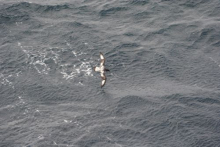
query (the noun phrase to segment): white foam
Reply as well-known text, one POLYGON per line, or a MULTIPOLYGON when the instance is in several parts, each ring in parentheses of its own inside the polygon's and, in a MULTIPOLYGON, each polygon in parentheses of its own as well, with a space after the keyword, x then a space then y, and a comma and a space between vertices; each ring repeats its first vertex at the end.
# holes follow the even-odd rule
POLYGON ((72 51, 72 53, 75 54, 73 55, 77 57, 77 55, 75 51, 72 51))
POLYGON ((24 23, 22 22, 16 22, 16 26, 18 26, 24 23))
POLYGON ((14 76, 10 74, 11 75, 5 75, 1 73, 0 76, 0 78, 1 84, 10 86, 11 87, 14 89, 14 86, 12 81, 10 81, 14 79, 9 78, 11 77, 15 77, 14 76), (10 79, 10 80, 9 80, 9 79, 10 79))
POLYGON ((41 135, 39 136, 38 137, 39 141, 40 140, 44 139, 44 137, 45 136, 41 135))
POLYGON ((58 144, 54 141, 52 142, 56 145, 58 144))
POLYGON ((66 43, 67 45, 70 49, 65 48, 53 47, 47 47, 39 49, 32 46, 23 46, 22 43, 18 42, 18 45, 21 49, 26 55, 26 63, 33 67, 40 74, 45 74, 45 75, 49 74, 52 69, 49 67, 51 66, 47 61, 52 59, 56 65, 56 68, 61 75, 62 73, 63 78, 67 80, 75 78, 79 76, 93 76, 92 72, 91 63, 92 63, 91 59, 83 59, 84 57, 87 53, 81 51, 79 52, 73 50, 73 51, 70 50, 71 48, 71 44, 67 42, 66 43), (70 59, 74 61, 69 61, 63 60, 64 56, 63 52, 72 52, 72 53, 75 57, 74 59, 70 59), (70 63, 73 62, 75 63, 70 63))
POLYGON ((212 61, 220 67, 220 64, 215 60, 211 57, 209 57, 212 61))
POLYGON ((79 85, 83 85, 80 81, 79 84, 79 85))
POLYGON ((80 69, 76 69, 77 73, 80 73, 80 69))
POLYGON ((66 123, 71 123, 73 121, 69 120, 71 121, 65 120, 63 121, 66 123))

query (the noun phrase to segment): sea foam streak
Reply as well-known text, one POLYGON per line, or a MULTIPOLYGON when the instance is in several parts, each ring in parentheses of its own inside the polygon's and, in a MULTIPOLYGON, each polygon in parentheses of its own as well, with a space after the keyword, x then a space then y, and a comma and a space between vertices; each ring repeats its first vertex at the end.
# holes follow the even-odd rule
POLYGON ((67 45, 70 49, 58 47, 44 47, 40 48, 32 46, 24 46, 19 42, 18 41, 18 45, 26 55, 26 62, 34 68, 35 68, 38 73, 41 74, 48 74, 53 71, 58 71, 58 73, 62 74, 63 78, 67 80, 81 75, 86 76, 93 76, 92 72, 91 63, 94 62, 90 59, 81 59, 84 57, 81 57, 87 53, 74 51, 69 47, 71 47, 69 43, 67 43, 67 45))

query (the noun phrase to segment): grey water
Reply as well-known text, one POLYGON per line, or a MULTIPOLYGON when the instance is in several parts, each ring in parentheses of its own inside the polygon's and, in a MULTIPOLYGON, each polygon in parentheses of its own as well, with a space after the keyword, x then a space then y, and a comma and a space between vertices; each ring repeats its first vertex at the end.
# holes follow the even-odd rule
POLYGON ((220 147, 220 0, 215 0, 94 0, 66 0, 62 1, 56 0, 0 0, 0 143, 0 147, 220 147), (99 56, 100 51, 105 55, 107 68, 111 70, 106 74, 107 80, 106 84, 102 89, 100 74, 93 71, 93 67, 99 65, 100 61, 99 56))

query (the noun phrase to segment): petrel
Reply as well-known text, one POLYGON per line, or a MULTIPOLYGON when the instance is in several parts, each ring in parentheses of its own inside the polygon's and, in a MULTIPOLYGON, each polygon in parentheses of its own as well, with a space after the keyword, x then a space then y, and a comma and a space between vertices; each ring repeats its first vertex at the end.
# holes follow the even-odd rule
POLYGON ((107 79, 105 75, 105 71, 109 71, 109 69, 105 68, 104 64, 105 66, 105 60, 104 56, 100 51, 100 59, 101 59, 100 63, 100 67, 94 67, 94 71, 99 72, 100 72, 102 81, 101 82, 101 89, 105 84, 107 79))

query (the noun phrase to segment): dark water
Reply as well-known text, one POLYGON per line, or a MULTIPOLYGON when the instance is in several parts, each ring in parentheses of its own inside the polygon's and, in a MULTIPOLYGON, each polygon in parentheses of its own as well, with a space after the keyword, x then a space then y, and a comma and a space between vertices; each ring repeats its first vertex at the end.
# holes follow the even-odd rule
POLYGON ((134 0, 82 0, 66 1, 46 0, 31 1, 0 0, 0 119, 0 147, 139 147, 220 147, 220 0, 134 0), (112 71, 107 74, 107 82, 104 88, 100 88, 101 80, 100 75, 92 71, 92 67, 99 64, 99 52, 103 52, 106 58, 106 66, 112 71))

